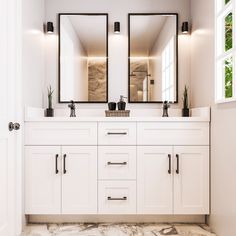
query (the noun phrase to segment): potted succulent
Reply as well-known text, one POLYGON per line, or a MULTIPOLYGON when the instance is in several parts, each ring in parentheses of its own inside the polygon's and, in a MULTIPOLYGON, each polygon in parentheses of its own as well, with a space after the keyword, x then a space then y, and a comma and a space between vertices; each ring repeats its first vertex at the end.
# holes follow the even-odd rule
POLYGON ((188 93, 188 89, 186 85, 185 86, 183 94, 183 103, 182 116, 185 117, 189 117, 190 115, 189 108, 188 93))
POLYGON ((54 115, 54 111, 52 107, 52 96, 54 91, 52 90, 51 86, 47 89, 48 91, 48 108, 46 110, 46 117, 53 117, 54 115))

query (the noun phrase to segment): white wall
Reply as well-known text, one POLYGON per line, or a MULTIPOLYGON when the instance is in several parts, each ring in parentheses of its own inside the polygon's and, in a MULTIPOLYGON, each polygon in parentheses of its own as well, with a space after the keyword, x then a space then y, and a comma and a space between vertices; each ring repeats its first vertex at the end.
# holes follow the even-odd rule
POLYGON ((23 96, 23 101, 24 105, 34 106, 41 107, 43 103, 43 90, 45 75, 45 61, 44 54, 45 40, 45 36, 43 27, 45 10, 44 0, 23 0, 22 3, 22 53, 22 60, 23 96))
MULTIPOLYGON (((168 12, 180 13, 180 22, 190 19, 189 18, 190 5, 189 0, 121 0, 117 1, 103 0, 98 1, 90 0, 85 1, 83 0, 46 0, 46 17, 47 21, 53 21, 57 30, 57 13, 61 12, 102 13, 109 13, 109 101, 118 101, 120 95, 122 94, 127 96, 128 92, 128 39, 127 35, 128 29, 128 13, 143 12, 168 12), (113 34, 113 25, 114 21, 120 21, 121 25, 121 34, 117 35, 113 34)), ((47 49, 46 56, 46 78, 47 84, 52 84, 53 88, 58 88, 58 67, 57 60, 58 54, 57 50, 58 46, 57 43, 58 41, 57 34, 47 40, 46 45, 47 49)), ((179 42, 179 91, 182 95, 183 86, 188 82, 190 76, 189 55, 188 38, 184 37, 180 37, 179 42)), ((97 104, 80 104, 79 107, 96 108, 103 108, 107 105, 97 104)), ((129 105, 130 108, 141 108, 146 107, 153 108, 158 107, 158 105, 129 105)))
POLYGON ((192 105, 195 106, 212 106, 211 139, 211 206, 210 225, 217 235, 218 236, 236 236, 236 186, 235 182, 236 178, 236 173, 235 169, 236 165, 236 156, 235 158, 236 148, 235 144, 236 136, 236 106, 235 102, 233 103, 217 105, 214 102, 214 0, 191 0, 192 22, 193 26, 191 38, 191 75, 192 105))

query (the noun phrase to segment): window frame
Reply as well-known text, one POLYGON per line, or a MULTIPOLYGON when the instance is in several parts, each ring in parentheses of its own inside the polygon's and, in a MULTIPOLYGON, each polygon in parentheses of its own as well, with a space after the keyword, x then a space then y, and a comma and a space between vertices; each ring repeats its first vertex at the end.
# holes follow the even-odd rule
POLYGON ((162 74, 162 100, 164 101, 166 100, 172 102, 173 99, 174 101, 175 93, 175 72, 174 74, 175 68, 175 58, 174 54, 175 48, 175 41, 174 37, 171 37, 168 41, 164 48, 162 52, 161 59, 162 57, 162 66, 161 64, 162 70, 161 68, 162 74), (164 83, 166 86, 167 79, 167 75, 166 77, 167 72, 169 74, 168 79, 168 86, 163 87, 164 83), (166 63, 166 58, 169 57, 169 61, 167 62, 166 63), (168 94, 169 99, 166 99, 167 95, 168 92, 169 96, 168 94), (171 76, 171 72, 173 72, 173 76, 171 76), (171 96, 171 92, 173 92, 172 94, 171 96))
POLYGON ((236 12, 236 0, 230 0, 226 5, 224 0, 216 0, 215 13, 215 104, 222 103, 226 103, 236 101, 236 26, 235 28, 236 18, 235 16, 236 12), (232 97, 228 98, 225 97, 225 61, 232 56, 233 61, 232 66, 233 66, 232 85, 232 97), (233 30, 232 35, 233 39, 232 45, 232 49, 225 51, 225 18, 231 11, 233 15, 232 23, 233 25, 233 30))

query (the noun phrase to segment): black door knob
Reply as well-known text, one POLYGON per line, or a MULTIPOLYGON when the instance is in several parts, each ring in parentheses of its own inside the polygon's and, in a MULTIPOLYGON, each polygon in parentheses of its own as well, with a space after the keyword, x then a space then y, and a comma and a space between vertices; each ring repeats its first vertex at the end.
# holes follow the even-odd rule
POLYGON ((8 126, 9 130, 9 131, 18 130, 20 129, 20 125, 21 124, 17 123, 10 122, 8 126))

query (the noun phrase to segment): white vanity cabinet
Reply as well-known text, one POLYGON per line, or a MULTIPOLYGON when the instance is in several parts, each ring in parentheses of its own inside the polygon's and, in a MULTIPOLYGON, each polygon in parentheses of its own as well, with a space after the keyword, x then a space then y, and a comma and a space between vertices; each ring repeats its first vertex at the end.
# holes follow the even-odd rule
POLYGON ((60 160, 61 148, 56 146, 26 146, 25 149, 25 214, 60 214, 61 210, 61 176, 58 169, 61 169, 60 160), (58 168, 56 163, 56 162, 58 162, 58 168))
POLYGON ((83 118, 77 118, 69 120, 57 118, 43 118, 39 121, 27 121, 25 127, 25 214, 79 214, 107 214, 190 215, 203 215, 209 213, 209 121, 196 118, 155 118, 151 119, 131 118, 83 118))
POLYGON ((90 214, 97 211, 97 147, 95 146, 43 146, 27 146, 25 149, 25 214, 74 214, 78 213, 83 214, 90 214))
POLYGON ((137 194, 138 204, 138 213, 143 214, 209 214, 209 148, 205 146, 143 146, 138 148, 138 177, 137 181, 138 190, 137 194))
POLYGON ((174 214, 209 214, 209 146, 179 146, 174 148, 173 163, 174 187, 174 214))
POLYGON ((137 208, 137 212, 141 214, 173 214, 173 175, 171 174, 172 170, 170 160, 173 148, 169 146, 140 146, 137 150, 138 155, 137 162, 137 169, 138 173, 137 180, 137 201, 138 199, 137 208))
POLYGON ((25 214, 90 214, 97 213, 97 123, 95 122, 54 122, 32 122, 26 123, 25 150, 25 214), (70 140, 73 146, 68 146, 70 140), (64 130, 66 135, 63 135, 64 130))

